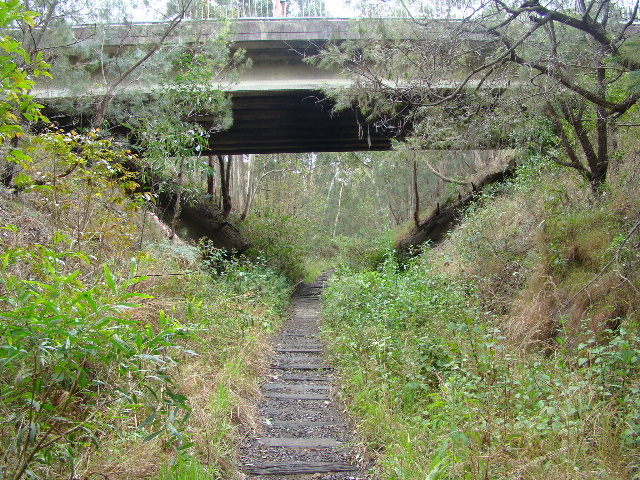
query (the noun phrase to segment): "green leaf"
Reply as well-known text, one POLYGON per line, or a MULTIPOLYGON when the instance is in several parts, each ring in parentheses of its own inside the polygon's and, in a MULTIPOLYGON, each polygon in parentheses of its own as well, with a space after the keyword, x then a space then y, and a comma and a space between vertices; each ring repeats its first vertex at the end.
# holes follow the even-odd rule
POLYGON ((168 423, 167 422, 166 427, 172 435, 178 439, 182 439, 182 435, 172 424, 168 423))
POLYGON ((164 430, 159 430, 155 432, 144 438, 143 442, 148 442, 154 439, 160 435, 163 431, 164 430))
POLYGON ((186 450, 195 445, 195 442, 189 442, 187 443, 186 443, 177 447, 176 448, 176 449, 178 452, 186 450))
POLYGON ((145 419, 138 427, 138 429, 143 429, 147 426, 153 423, 157 417, 157 411, 155 411, 145 419))
POLYGON ((139 354, 135 356, 142 359, 144 359, 149 360, 160 364, 164 364, 167 362, 166 361, 159 357, 154 355, 146 354, 139 354))
POLYGON ((187 397, 183 395, 177 394, 169 390, 166 391, 167 395, 178 404, 181 406, 186 406, 187 398, 187 397))
POLYGON ((106 281, 108 286, 114 294, 117 293, 117 289, 114 276, 113 275, 109 268, 106 264, 103 264, 103 269, 106 281))

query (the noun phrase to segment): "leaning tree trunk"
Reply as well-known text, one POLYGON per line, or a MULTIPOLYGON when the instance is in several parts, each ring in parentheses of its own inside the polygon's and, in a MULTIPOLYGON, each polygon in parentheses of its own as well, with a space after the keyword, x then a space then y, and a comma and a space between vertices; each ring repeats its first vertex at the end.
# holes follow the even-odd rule
POLYGON ((408 252, 414 247, 420 246, 428 242, 436 244, 443 240, 448 232, 458 223, 461 215, 464 211, 474 200, 479 192, 485 187, 491 184, 499 182, 512 175, 515 170, 515 164, 511 163, 502 170, 486 174, 476 181, 470 184, 472 190, 464 195, 460 195, 457 199, 446 205, 442 206, 439 203, 428 216, 424 218, 414 227, 410 233, 398 242, 397 247, 401 250, 408 252))
POLYGON ((242 253, 249 248, 250 244, 242 235, 239 230, 227 221, 219 207, 209 201, 206 197, 202 199, 190 197, 187 201, 182 194, 176 195, 179 188, 176 182, 166 178, 147 167, 141 166, 129 159, 123 166, 129 171, 145 173, 142 177, 147 180, 139 186, 141 190, 151 192, 157 195, 159 208, 167 212, 175 212, 174 208, 179 208, 179 213, 176 224, 185 230, 189 238, 196 241, 204 237, 210 240, 214 246, 232 252, 242 253), (169 188, 159 189, 160 185, 169 184, 169 188), (173 205, 177 200, 180 205, 173 205))

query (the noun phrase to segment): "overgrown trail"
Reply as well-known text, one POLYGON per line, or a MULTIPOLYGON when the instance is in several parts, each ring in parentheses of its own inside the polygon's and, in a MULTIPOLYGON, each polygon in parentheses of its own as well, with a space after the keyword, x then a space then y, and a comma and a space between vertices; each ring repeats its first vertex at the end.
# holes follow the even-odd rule
POLYGON ((259 437, 247 438, 242 451, 242 469, 248 479, 291 480, 317 479, 334 480, 360 479, 365 477, 355 465, 354 456, 347 444, 352 440, 350 429, 341 414, 340 405, 332 398, 335 385, 331 369, 324 357, 324 347, 319 339, 319 296, 329 275, 323 274, 294 298, 292 314, 279 335, 269 373, 262 387, 263 399, 259 405, 263 429, 259 437))

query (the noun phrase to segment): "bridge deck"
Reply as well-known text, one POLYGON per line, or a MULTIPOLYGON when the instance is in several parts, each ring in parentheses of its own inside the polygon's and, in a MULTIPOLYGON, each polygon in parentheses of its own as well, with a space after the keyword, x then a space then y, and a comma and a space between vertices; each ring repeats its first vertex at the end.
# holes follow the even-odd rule
MULTIPOLYGON (((345 111, 338 114, 331 114, 331 105, 320 91, 327 86, 346 85, 351 81, 339 71, 322 70, 306 62, 305 58, 316 54, 326 41, 350 39, 350 21, 342 19, 239 19, 230 23, 232 48, 244 48, 254 65, 242 73, 238 83, 224 88, 232 94, 234 124, 229 130, 212 134, 209 141, 210 153, 222 154, 381 150, 390 149, 392 132, 378 131, 371 127, 354 111, 345 111)), ((125 45, 151 44, 159 39, 166 25, 161 23, 134 25, 115 25, 106 32, 105 45, 113 45, 118 52, 125 45)), ((178 43, 186 39, 206 37, 222 28, 220 21, 190 22, 185 20, 175 31, 175 38, 169 40, 178 43)), ((67 85, 57 85, 54 80, 49 83, 42 83, 34 93, 47 105, 47 99, 74 98, 67 85)), ((91 102, 104 95, 103 78, 95 78, 83 93, 85 102, 91 102)), ((150 92, 156 79, 143 77, 124 93, 132 95, 144 95, 150 92)), ((89 38, 95 34, 96 26, 82 26, 75 29, 76 38, 89 38)), ((71 118, 75 112, 51 112, 71 118)), ((203 115, 197 119, 206 124, 208 119, 203 115)))

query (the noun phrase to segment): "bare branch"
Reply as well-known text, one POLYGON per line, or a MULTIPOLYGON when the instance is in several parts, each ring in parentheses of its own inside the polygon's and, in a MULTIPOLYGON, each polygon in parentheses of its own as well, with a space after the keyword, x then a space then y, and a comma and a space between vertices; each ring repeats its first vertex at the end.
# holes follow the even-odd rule
POLYGON ((640 5, 640 0, 636 0, 636 2, 627 22, 622 29, 616 38, 615 43, 617 44, 623 41, 625 37, 627 29, 634 24, 638 17, 638 12, 640 5))
POLYGON ((274 174, 292 170, 288 168, 283 169, 278 169, 270 170, 264 173, 258 180, 254 188, 246 202, 242 213, 240 217, 240 221, 245 221, 247 217, 253 203, 258 190, 263 180, 268 176, 274 174))
POLYGON ((437 101, 428 103, 413 103, 414 106, 428 107, 439 106, 459 96, 464 89, 478 73, 492 69, 496 66, 512 58, 515 54, 515 50, 520 46, 538 29, 545 24, 541 22, 536 24, 524 35, 516 43, 512 45, 497 32, 486 32, 489 33, 494 33, 501 37, 507 47, 507 50, 497 57, 497 58, 474 69, 460 82, 453 92, 437 101))
POLYGON ((442 180, 447 183, 457 184, 459 185, 468 186, 471 182, 457 180, 447 177, 441 173, 436 170, 426 158, 422 159, 432 173, 442 180))
POLYGON ((562 85, 588 100, 590 102, 608 109, 613 113, 624 113, 638 101, 638 96, 634 94, 630 94, 626 99, 621 102, 612 102, 570 80, 566 75, 559 71, 550 69, 547 65, 527 61, 514 53, 511 60, 516 63, 523 66, 527 66, 559 81, 562 85))

